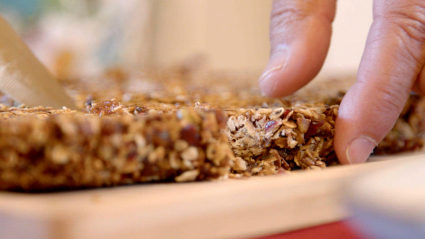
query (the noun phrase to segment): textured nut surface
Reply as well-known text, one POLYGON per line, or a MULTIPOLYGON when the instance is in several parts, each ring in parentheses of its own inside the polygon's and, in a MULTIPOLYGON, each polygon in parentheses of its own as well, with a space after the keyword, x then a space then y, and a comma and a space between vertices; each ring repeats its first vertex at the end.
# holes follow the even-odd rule
MULTIPOLYGON (((289 174, 292 169, 318 170, 338 163, 333 148, 333 137, 336 118, 343 93, 337 91, 332 95, 323 87, 330 84, 321 84, 285 99, 274 99, 261 96, 254 81, 211 74, 193 74, 193 64, 188 64, 172 72, 147 74, 145 80, 133 79, 126 74, 117 74, 88 81, 70 80, 65 82, 81 111, 38 107, 29 108, 16 102, 5 96, 0 97, 0 165, 0 189, 15 190, 48 190, 107 186, 156 181, 185 181, 227 178, 241 178, 257 175, 289 174)), ((417 150, 424 146, 420 134, 425 131, 425 98, 413 94, 409 99, 393 129, 376 148, 375 153, 392 153, 417 150)))
POLYGON ((236 157, 234 163, 232 167, 233 170, 238 171, 245 171, 247 169, 247 165, 245 161, 240 157, 236 157))
POLYGON ((121 110, 126 110, 117 103, 114 107, 106 111, 97 105, 97 112, 88 114, 81 112, 38 107, 34 108, 3 108, 0 121, 0 189, 5 190, 41 191, 50 190, 109 186, 144 182, 173 180, 178 182, 227 178, 234 159, 226 137, 222 137, 223 122, 220 126, 215 117, 225 117, 221 111, 189 108, 182 113, 195 120, 188 121, 187 118, 179 118, 179 111, 141 115, 122 114, 121 110), (215 148, 215 157, 210 159, 206 158, 206 151, 212 144, 215 148), (188 135, 187 129, 196 133, 195 137, 188 135), (201 140, 200 135, 209 137, 208 140, 201 140), (46 113, 47 117, 37 117, 46 113))
POLYGON ((245 110, 241 109, 233 112, 233 116, 228 119, 226 134, 236 157, 232 170, 236 172, 241 171, 239 158, 246 162, 246 171, 255 175, 274 175, 282 170, 307 169, 313 166, 321 168, 326 167, 328 160, 331 165, 335 162, 328 158, 333 155, 333 139, 336 114, 338 105, 329 106, 323 105, 310 105, 298 104, 290 108, 279 108, 266 110, 262 109, 254 110, 255 109, 245 110))
POLYGON ((194 181, 199 174, 199 171, 197 170, 193 170, 191 171, 187 171, 183 173, 175 178, 175 181, 180 182, 194 181))
POLYGON ((182 152, 181 157, 184 159, 182 160, 191 161, 196 160, 198 157, 198 151, 196 147, 190 146, 192 147, 190 147, 186 149, 182 152))

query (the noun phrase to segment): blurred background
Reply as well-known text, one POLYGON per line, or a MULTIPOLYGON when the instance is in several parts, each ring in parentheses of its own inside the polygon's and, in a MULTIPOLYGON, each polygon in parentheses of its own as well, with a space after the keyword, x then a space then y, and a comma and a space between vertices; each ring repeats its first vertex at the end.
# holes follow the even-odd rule
MULTIPOLYGON (((178 64, 195 56, 203 56, 211 70, 244 71, 259 74, 267 63, 269 54, 269 17, 272 0, 104 0, 0 0, 0 12, 21 35, 39 59, 58 77, 75 77, 96 75, 111 67, 117 67, 128 70, 139 70, 151 66, 166 67, 178 64)), ((321 74, 345 72, 355 72, 360 60, 368 30, 372 20, 372 1, 345 0, 338 3, 337 16, 335 21, 331 49, 321 74)))

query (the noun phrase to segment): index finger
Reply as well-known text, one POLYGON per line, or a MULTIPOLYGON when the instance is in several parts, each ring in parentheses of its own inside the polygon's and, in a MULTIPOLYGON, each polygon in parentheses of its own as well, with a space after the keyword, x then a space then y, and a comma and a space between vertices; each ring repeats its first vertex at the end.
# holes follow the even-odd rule
POLYGON ((335 15, 336 0, 274 0, 273 5, 270 28, 270 39, 271 47, 270 60, 259 81, 262 92, 269 96, 276 97, 286 96, 291 94, 309 82, 320 70, 326 57, 330 43, 332 29, 331 25, 335 15))

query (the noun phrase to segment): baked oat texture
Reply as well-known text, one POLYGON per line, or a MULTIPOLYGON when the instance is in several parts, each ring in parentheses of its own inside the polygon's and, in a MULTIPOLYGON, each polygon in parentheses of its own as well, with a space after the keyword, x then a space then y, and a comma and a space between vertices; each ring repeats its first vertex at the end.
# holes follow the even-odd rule
MULTIPOLYGON (((76 111, 65 109, 16 107, 16 103, 6 97, 0 99, 7 106, 0 104, 0 190, 37 191, 86 188, 158 181, 190 181, 248 177, 252 175, 270 175, 290 172, 298 169, 319 170, 338 163, 333 148, 334 127, 339 105, 344 93, 336 88, 332 94, 315 85, 286 99, 273 99, 262 96, 252 84, 234 83, 233 77, 211 76, 205 82, 216 82, 215 86, 198 81, 198 77, 183 71, 171 75, 149 76, 137 81, 124 74, 118 74, 118 79, 104 79, 100 81, 66 82, 69 92, 74 98, 80 110, 76 111), (163 79, 162 83, 158 83, 157 79, 163 79)), ((425 130, 425 98, 412 94, 395 126, 374 151, 380 154, 417 150, 423 147, 422 135, 425 130)))
POLYGON ((157 181, 174 181, 178 182, 226 178, 235 159, 221 130, 225 124, 223 112, 199 110, 191 108, 179 110, 171 114, 153 113, 143 117, 128 115, 117 115, 109 117, 101 117, 92 114, 88 115, 67 110, 4 108, 0 115, 9 120, 0 120, 0 189, 32 191, 97 187, 157 181), (27 117, 15 117, 23 114, 27 117))
POLYGON ((328 165, 335 163, 333 155, 333 141, 335 122, 338 111, 338 105, 329 106, 317 105, 297 104, 290 108, 260 109, 243 109, 227 112, 230 117, 227 122, 226 134, 235 156, 243 158, 247 165, 246 169, 232 171, 236 174, 248 171, 252 174, 267 175, 275 174, 282 170, 305 169, 319 169, 324 168, 328 165))

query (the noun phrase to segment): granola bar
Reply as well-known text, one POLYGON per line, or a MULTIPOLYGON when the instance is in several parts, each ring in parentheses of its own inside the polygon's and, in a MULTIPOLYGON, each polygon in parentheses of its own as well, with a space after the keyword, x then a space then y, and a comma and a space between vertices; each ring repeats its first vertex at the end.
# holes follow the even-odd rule
POLYGON ((266 108, 254 109, 243 109, 226 112, 230 115, 227 125, 226 135, 229 139, 230 144, 236 157, 240 157, 248 164, 243 169, 233 170, 234 173, 239 174, 245 171, 255 175, 266 175, 275 174, 280 171, 284 170, 303 169, 319 169, 333 163, 333 139, 335 122, 338 111, 338 105, 329 106, 316 104, 318 105, 299 104, 289 108, 280 108, 270 109, 266 108))
POLYGON ((379 144, 374 153, 378 155, 389 154, 393 154, 403 152, 408 152, 420 150, 424 146, 425 120, 425 98, 417 95, 411 95, 408 100, 400 116, 392 129, 379 144))
POLYGON ((68 110, 3 108, 1 116, 9 115, 8 120, 0 120, 0 190, 19 190, 30 191, 97 187, 157 181, 175 181, 179 182, 226 178, 234 159, 233 154, 228 146, 227 139, 220 132, 226 122, 222 111, 208 111, 190 108, 166 114, 162 113, 141 116, 121 115, 99 117, 95 115, 73 112, 68 110), (19 112, 28 116, 15 117, 19 112), (45 114, 49 116, 38 117, 45 114))
MULTIPOLYGON (((184 181, 205 180, 230 177, 235 178, 254 175, 268 175, 300 169, 315 170, 339 163, 333 150, 334 127, 339 105, 344 94, 343 87, 338 86, 329 91, 313 85, 291 97, 283 99, 273 99, 262 96, 256 88, 240 79, 221 75, 211 75, 203 82, 186 71, 135 80, 125 74, 115 74, 116 80, 107 77, 97 81, 65 82, 81 110, 73 111, 67 109, 12 107, 0 106, 0 189, 31 191, 105 186, 155 181, 184 181), (216 82, 213 87, 208 82, 216 82)), ((425 98, 412 95, 394 128, 374 151, 379 154, 418 150, 424 146, 421 136, 425 130, 425 98)), ((14 105, 18 104, 3 96, 0 101, 14 105)))

